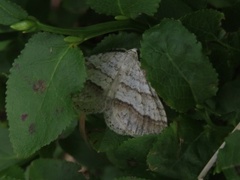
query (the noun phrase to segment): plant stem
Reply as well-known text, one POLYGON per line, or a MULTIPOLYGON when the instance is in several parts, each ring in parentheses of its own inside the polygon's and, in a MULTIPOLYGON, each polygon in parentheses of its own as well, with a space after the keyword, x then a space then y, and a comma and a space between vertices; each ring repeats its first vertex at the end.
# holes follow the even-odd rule
MULTIPOLYGON (((209 171, 216 162, 218 153, 220 149, 223 149, 225 145, 225 140, 218 149, 211 158, 200 173, 198 177, 198 180, 204 180, 205 177, 209 171)), ((238 123, 238 124, 231 133, 235 132, 236 130, 240 130, 240 123, 238 123)))
POLYGON ((124 30, 131 30, 139 32, 142 32, 147 28, 143 26, 143 25, 131 20, 123 20, 121 21, 112 21, 104 23, 102 23, 90 26, 72 29, 60 28, 43 24, 39 22, 36 22, 38 27, 38 30, 60 34, 68 35, 73 36, 77 36, 81 38, 83 42, 91 38, 95 37, 112 32, 114 32, 124 30))

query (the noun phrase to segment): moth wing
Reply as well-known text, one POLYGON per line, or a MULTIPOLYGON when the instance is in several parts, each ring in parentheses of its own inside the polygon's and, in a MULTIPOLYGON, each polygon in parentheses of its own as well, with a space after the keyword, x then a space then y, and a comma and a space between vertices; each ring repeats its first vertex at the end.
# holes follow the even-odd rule
POLYGON ((121 62, 117 61, 121 58, 119 58, 120 54, 115 52, 109 52, 107 53, 100 54, 96 55, 93 55, 87 58, 86 57, 86 62, 87 72, 88 78, 84 87, 82 91, 78 93, 73 95, 72 98, 74 105, 77 111, 82 111, 88 114, 95 113, 99 113, 104 111, 109 103, 110 99, 108 98, 107 94, 111 86, 119 71, 120 65, 121 67, 121 62))
POLYGON ((114 80, 117 76, 122 63, 120 60, 121 53, 111 52, 107 52, 109 53, 106 53, 90 56, 87 60, 86 64, 87 68, 88 80, 100 87, 106 92, 110 89, 112 84, 114 80))
POLYGON ((97 113, 103 112, 105 110, 107 103, 107 98, 104 94, 104 92, 102 89, 91 82, 89 81, 87 81, 84 88, 83 88, 81 92, 77 93, 72 96, 72 100, 75 108, 78 112, 85 112, 86 114, 97 113))
POLYGON ((167 120, 165 111, 163 106, 155 91, 146 80, 143 70, 141 70, 139 61, 138 60, 137 51, 131 50, 125 53, 129 53, 128 56, 122 64, 117 77, 116 77, 108 94, 109 99, 111 99, 110 106, 104 112, 105 120, 108 127, 114 131, 119 134, 126 135, 137 136, 145 134, 149 134, 160 133, 167 125, 167 120))

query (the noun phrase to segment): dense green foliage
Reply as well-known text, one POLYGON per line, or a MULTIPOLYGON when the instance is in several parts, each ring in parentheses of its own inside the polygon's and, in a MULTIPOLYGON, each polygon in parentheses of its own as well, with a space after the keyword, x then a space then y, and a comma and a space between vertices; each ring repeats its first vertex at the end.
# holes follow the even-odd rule
POLYGON ((201 171, 224 141, 226 145, 219 150, 218 156, 215 164, 207 174, 206 179, 240 179, 239 128, 235 128, 240 120, 240 30, 240 0, 234 0, 120 0, 64 0, 60 1, 40 0, 0 0, 0 179, 18 180, 27 179, 107 179, 127 180, 134 179, 138 180, 149 179, 197 179, 201 171), (136 137, 123 136, 116 134, 106 127, 101 114, 88 115, 85 120, 86 128, 82 126, 84 120, 74 109, 71 97, 73 93, 81 91, 87 77, 85 65, 85 57, 95 54, 114 50, 119 48, 126 49, 138 48, 142 68, 146 71, 146 75, 148 80, 156 90, 166 109, 169 125, 161 134, 136 137), (71 155, 75 161, 68 162, 66 155, 71 155))

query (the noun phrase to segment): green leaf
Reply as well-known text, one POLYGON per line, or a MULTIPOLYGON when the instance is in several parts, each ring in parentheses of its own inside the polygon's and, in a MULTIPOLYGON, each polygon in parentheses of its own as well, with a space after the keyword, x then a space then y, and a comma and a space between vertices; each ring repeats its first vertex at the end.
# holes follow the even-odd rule
POLYGON ((13 178, 19 179, 23 180, 24 178, 24 170, 18 166, 14 165, 16 166, 11 166, 11 167, 1 172, 0 173, 0 177, 6 176, 10 178, 10 177, 13 178))
POLYGON ((106 128, 106 126, 103 115, 101 114, 94 114, 96 115, 91 115, 87 116, 86 127, 89 132, 88 135, 89 140, 94 149, 99 152, 106 152, 117 148, 122 143, 130 138, 129 136, 122 136, 118 134, 117 134, 108 128, 106 128))
POLYGON ((15 61, 7 83, 7 91, 6 106, 10 129, 10 138, 15 151, 20 156, 25 157, 29 156, 58 137, 62 131, 71 125, 72 121, 76 119, 74 108, 73 110, 70 94, 77 91, 81 90, 86 77, 84 62, 84 58, 81 51, 77 48, 65 43, 62 36, 46 33, 38 33, 31 38, 19 57, 15 61))
MULTIPOLYGON (((47 0, 27 0, 26 8, 25 8, 27 12, 36 18, 41 21, 45 21, 44 22, 48 21, 50 11, 52 10, 51 7, 52 7, 51 5, 51 1, 47 0)), ((20 0, 16 0, 18 1, 20 0)))
POLYGON ((226 139, 224 148, 219 150, 217 161, 217 169, 219 170, 223 170, 223 173, 224 171, 226 177, 228 177, 228 179, 239 179, 239 174, 240 156, 240 150, 239 152, 240 146, 239 142, 240 136, 240 131, 238 130, 233 133, 229 135, 226 139))
POLYGON ((177 161, 179 153, 181 149, 179 140, 176 133, 177 127, 176 123, 174 124, 173 124, 165 130, 162 133, 159 137, 157 141, 154 145, 152 149, 150 151, 147 158, 147 162, 150 170, 153 171, 161 173, 166 175, 172 177, 176 176, 174 171, 176 171, 172 169, 172 163, 173 165, 175 161, 177 161))
MULTIPOLYGON (((228 50, 231 50, 236 53, 239 53, 235 56, 239 56, 240 52, 239 47, 240 49, 240 30, 237 31, 232 33, 229 33, 227 37, 224 42, 230 46, 231 47, 226 46, 230 49, 228 50)), ((240 63, 238 62, 236 63, 235 61, 235 64, 239 65, 240 63)))
POLYGON ((177 18, 175 19, 182 17, 182 16, 187 14, 191 12, 192 12, 191 6, 190 8, 186 3, 181 0, 162 0, 159 8, 157 14, 156 12, 155 17, 159 19, 164 18, 177 18), (174 11, 169 11, 169 9, 174 9, 174 11))
POLYGON ((233 79, 238 68, 240 64, 239 58, 240 56, 240 31, 236 31, 236 32, 229 33, 223 38, 221 42, 217 43, 212 43, 209 47, 211 50, 210 58, 219 75, 219 79, 220 83, 219 84, 221 85, 233 79))
POLYGON ((76 14, 82 14, 86 12, 88 8, 88 5, 86 4, 86 0, 63 0, 62 3, 62 7, 69 11, 70 12, 76 14))
POLYGON ((181 0, 184 2, 194 9, 202 9, 207 7, 207 0, 199 0, 195 1, 189 0, 181 0))
POLYGON ((223 114, 226 113, 230 113, 235 111, 239 113, 240 113, 240 78, 235 79, 237 80, 231 81, 230 81, 223 86, 219 91, 217 98, 218 105, 219 111, 220 112, 223 114))
POLYGON ((213 44, 211 47, 211 53, 209 57, 210 58, 212 63, 219 75, 219 83, 220 85, 225 83, 226 82, 230 81, 233 77, 235 73, 236 66, 234 62, 232 62, 238 59, 238 56, 236 56, 236 52, 235 52, 230 49, 228 49, 219 44, 213 44))
POLYGON ((236 166, 236 167, 229 169, 223 170, 223 173, 225 177, 225 179, 230 180, 238 180, 240 176, 240 172, 239 174, 240 171, 239 166, 236 166))
POLYGON ((40 159, 33 161, 29 167, 28 168, 26 174, 26 178, 27 180, 31 179, 35 179, 54 180, 60 180, 58 179, 65 180, 74 180, 78 179, 79 180, 85 180, 85 179, 82 174, 78 172, 81 168, 79 165, 72 163, 64 161, 59 160, 47 159, 40 159))
POLYGON ((240 52, 240 30, 237 31, 232 33, 228 33, 228 34, 227 38, 224 39, 222 44, 221 45, 225 47, 228 52, 229 56, 229 58, 227 60, 229 64, 229 66, 234 67, 232 68, 237 69, 240 64, 239 60, 240 52))
POLYGON ((76 129, 70 136, 65 139, 62 139, 59 141, 62 148, 68 153, 72 156, 81 164, 87 167, 92 170, 97 168, 102 167, 107 164, 107 161, 105 155, 101 153, 98 153, 91 148, 90 144, 87 144, 81 136, 81 135, 78 129, 76 129))
POLYGON ((23 8, 25 9, 27 5, 27 3, 30 1, 28 0, 9 0, 17 4, 23 8))
POLYGON ((214 153, 220 144, 223 136, 222 134, 215 132, 209 129, 202 130, 201 125, 195 121, 192 121, 192 119, 181 118, 176 121, 170 125, 170 127, 163 131, 163 133, 159 136, 157 141, 151 149, 147 158, 148 165, 150 170, 158 173, 163 176, 167 177, 171 179, 196 179, 199 173, 210 158, 214 153))
POLYGON ((100 0, 102 1, 96 0, 89 0, 87 1, 91 8, 95 10, 97 12, 101 14, 112 15, 112 16, 123 15, 131 18, 135 18, 141 14, 146 14, 151 16, 156 12, 158 7, 161 0, 153 0, 149 1, 141 0, 130 0, 132 1, 126 0, 100 0))
POLYGON ((91 53, 92 54, 96 54, 109 51, 115 49, 123 48, 126 49, 139 48, 140 46, 140 38, 141 38, 138 34, 122 32, 118 34, 111 34, 107 36, 99 43, 97 45, 93 50, 91 53))
POLYGON ((197 104, 203 103, 207 99, 215 95, 218 81, 216 72, 211 65, 207 57, 203 54, 201 44, 197 42, 196 37, 192 34, 178 21, 165 19, 158 25, 146 31, 143 35, 141 54, 143 67, 146 71, 148 80, 152 83, 152 85, 168 105, 179 111, 185 111, 193 107, 197 104))
POLYGON ((3 112, 5 108, 5 92, 6 90, 5 83, 2 77, 0 75, 0 115, 2 111, 3 112))
POLYGON ((19 162, 21 159, 18 158, 16 154, 14 154, 11 143, 10 142, 9 137, 9 133, 7 129, 3 128, 0 125, 0 171, 1 171, 19 162))
POLYGON ((183 178, 181 179, 197 179, 197 177, 201 171, 215 152, 220 145, 224 136, 226 135, 226 132, 219 132, 209 129, 206 128, 200 135, 193 140, 191 144, 190 143, 186 150, 182 156, 181 161, 178 162, 175 167, 179 168, 178 170, 180 171, 181 175, 183 178), (181 168, 182 163, 183 164, 185 165, 181 168), (207 144, 207 149, 206 147, 207 144))
POLYGON ((240 1, 238 0, 208 0, 208 3, 215 7, 216 8, 221 8, 233 6, 238 2, 240 1))
POLYGON ((218 11, 209 9, 208 10, 204 9, 206 10, 202 10, 196 11, 187 15, 182 18, 181 19, 182 22, 184 26, 188 28, 188 30, 194 33, 201 42, 215 40, 220 38, 221 33, 223 30, 221 27, 221 22, 224 18, 224 14, 218 11), (207 22, 206 20, 207 18, 207 22))
POLYGON ((237 18, 234 17, 240 17, 240 1, 238 0, 238 2, 232 6, 231 6, 227 8, 225 8, 222 10, 225 16, 225 20, 223 22, 224 29, 228 32, 233 32, 239 30, 240 24, 240 23, 237 18))
POLYGON ((122 177, 124 174, 124 172, 120 169, 117 168, 113 166, 107 166, 109 167, 105 167, 103 172, 100 178, 100 179, 107 180, 111 180, 115 179, 114 180, 118 177, 122 177))
POLYGON ((1 0, 0 3, 0 24, 6 25, 10 25, 19 21, 22 20, 26 19, 28 15, 26 11, 21 8, 21 7, 16 4, 11 2, 12 1, 6 0, 1 0))
POLYGON ((129 175, 138 175, 151 177, 150 176, 149 172, 146 171, 147 168, 146 159, 150 149, 151 149, 156 139, 156 135, 146 135, 141 137, 133 138, 123 142, 118 148, 108 152, 107 153, 109 160, 118 167, 127 170, 129 173, 129 175))
POLYGON ((117 134, 111 130, 107 128, 104 132, 94 132, 89 134, 89 137, 95 149, 99 152, 106 152, 112 150, 116 148, 123 142, 129 139, 129 137, 127 136, 121 136, 117 134))
POLYGON ((148 179, 142 178, 141 178, 130 176, 125 176, 127 177, 116 178, 113 180, 146 180, 148 179))
POLYGON ((4 177, 0 177, 0 180, 21 180, 19 179, 14 178, 7 176, 2 176, 4 177))

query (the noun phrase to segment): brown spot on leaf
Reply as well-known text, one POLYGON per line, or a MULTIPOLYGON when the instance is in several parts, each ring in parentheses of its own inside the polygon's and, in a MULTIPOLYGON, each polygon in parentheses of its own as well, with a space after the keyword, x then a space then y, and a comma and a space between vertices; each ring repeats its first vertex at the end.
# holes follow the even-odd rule
POLYGON ((22 114, 21 116, 21 120, 24 121, 27 119, 28 115, 29 114, 22 114))
POLYGON ((29 129, 28 130, 30 134, 32 134, 36 132, 36 127, 34 123, 32 123, 29 125, 29 129))
POLYGON ((33 84, 33 90, 36 92, 43 93, 46 89, 46 84, 43 80, 39 80, 33 84))

